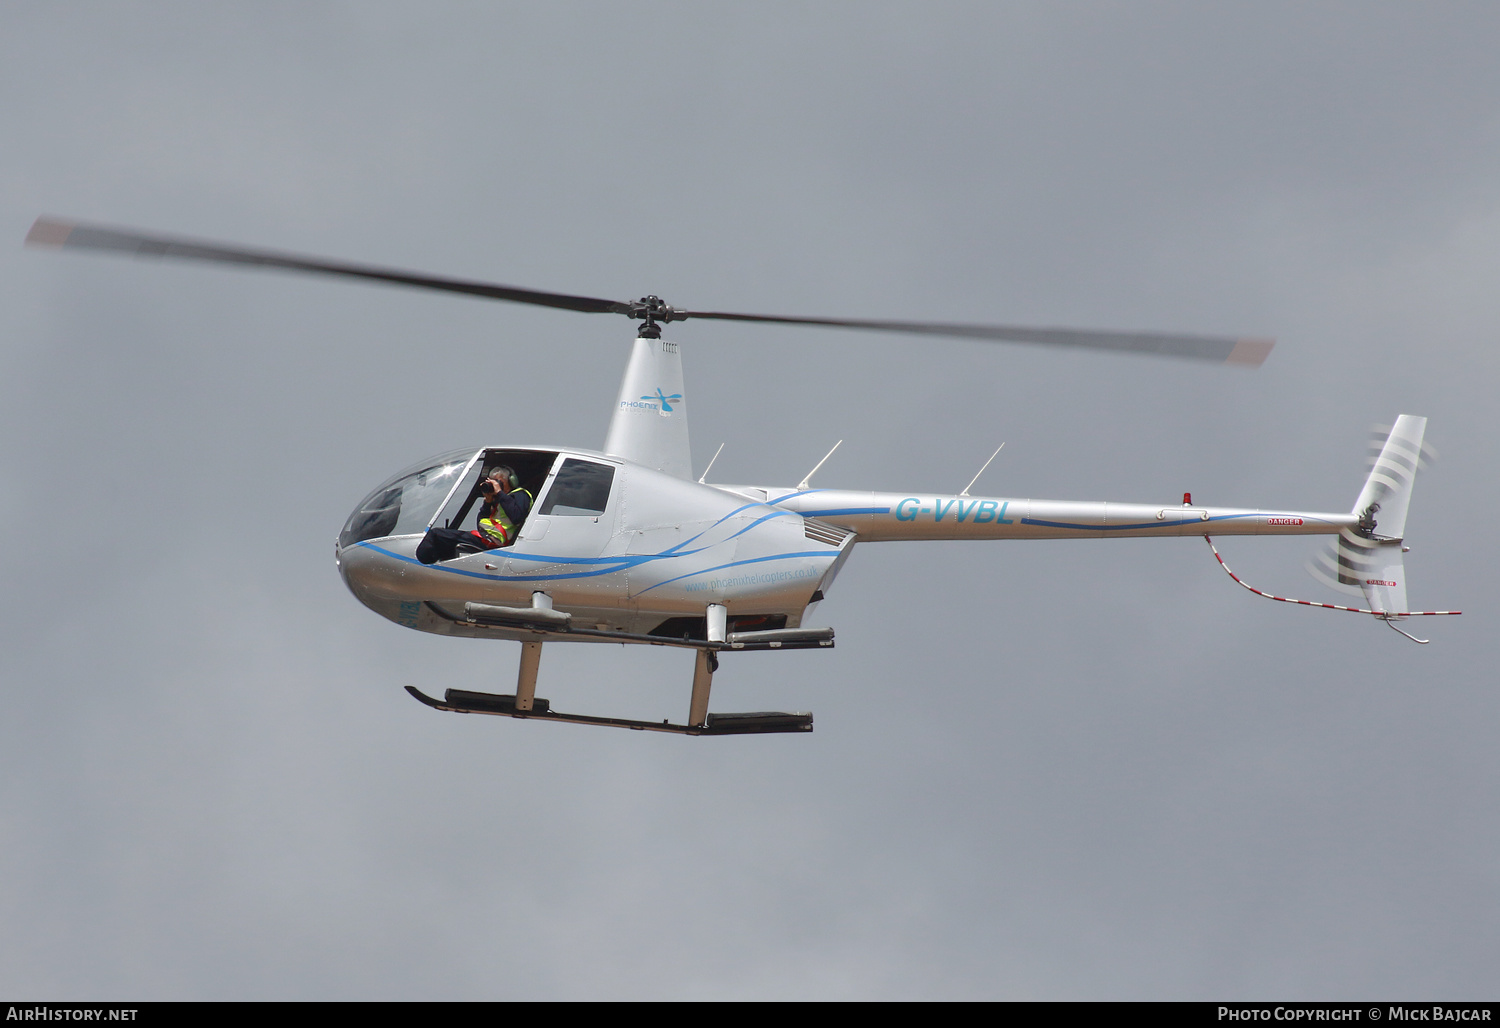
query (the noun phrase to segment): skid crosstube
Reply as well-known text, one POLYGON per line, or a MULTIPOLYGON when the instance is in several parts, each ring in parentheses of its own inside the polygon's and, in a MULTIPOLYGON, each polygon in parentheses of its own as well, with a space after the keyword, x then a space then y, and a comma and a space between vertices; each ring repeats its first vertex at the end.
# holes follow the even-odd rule
POLYGON ((552 711, 548 700, 536 698, 530 711, 517 710, 515 696, 448 689, 441 701, 428 696, 411 685, 405 688, 418 701, 439 710, 462 713, 478 713, 538 720, 545 720, 691 735, 726 735, 812 732, 813 714, 806 712, 768 712, 709 714, 702 726, 569 714, 552 711))

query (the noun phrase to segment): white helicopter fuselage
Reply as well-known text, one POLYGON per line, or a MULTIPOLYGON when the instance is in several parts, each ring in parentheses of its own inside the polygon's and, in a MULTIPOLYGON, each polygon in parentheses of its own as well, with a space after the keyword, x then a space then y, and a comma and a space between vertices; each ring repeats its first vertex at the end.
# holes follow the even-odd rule
POLYGON ((367 607, 406 627, 443 634, 528 640, 530 632, 477 623, 465 613, 470 603, 516 609, 537 606, 563 612, 595 634, 570 634, 570 642, 623 637, 703 637, 710 606, 722 608, 730 631, 797 629, 830 587, 856 541, 1109 538, 1156 536, 1335 534, 1358 524, 1356 514, 1107 502, 1054 501, 997 497, 708 484, 692 479, 679 346, 657 338, 636 339, 603 451, 534 447, 501 447, 456 451, 401 472, 372 493, 353 514, 338 541, 337 564, 348 587, 367 607), (417 547, 429 527, 474 528, 476 484, 485 470, 499 464, 514 468, 535 502, 514 543, 426 566, 416 558, 417 547))
POLYGON ((445 634, 521 638, 468 624, 463 617, 466 603, 530 606, 536 593, 596 630, 649 635, 672 631, 674 619, 702 618, 710 603, 724 606, 733 624, 796 628, 827 592, 855 542, 885 541, 1160 537, 1165 536, 1335 534, 1358 523, 1356 514, 1338 513, 821 489, 701 484, 595 451, 497 447, 475 451, 466 464, 436 457, 429 471, 454 485, 431 521, 404 533, 340 541, 338 566, 351 591, 371 609, 405 626, 445 634), (415 553, 428 524, 441 523, 489 461, 516 460, 525 454, 550 462, 533 510, 512 546, 473 553, 430 566, 419 562, 415 553), (569 461, 609 472, 609 492, 595 511, 549 502, 569 461))

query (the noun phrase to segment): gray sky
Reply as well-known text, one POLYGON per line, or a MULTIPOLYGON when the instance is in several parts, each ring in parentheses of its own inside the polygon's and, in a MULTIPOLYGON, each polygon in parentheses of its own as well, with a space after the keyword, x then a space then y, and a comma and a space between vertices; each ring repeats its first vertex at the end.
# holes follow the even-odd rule
MULTIPOLYGON (((299 4, 6 4, 0 15, 0 408, 6 529, 0 782, 0 995, 83 998, 1495 998, 1500 888, 1491 550, 1461 535, 1495 508, 1500 245, 1500 15, 1492 4, 299 4), (361 495, 399 466, 470 442, 600 445, 632 333, 624 321, 268 274, 22 250, 20 238, 42 212, 552 289, 713 309, 1275 335, 1279 347, 1256 373, 1167 361, 836 332, 690 323, 672 332, 684 347, 697 468, 725 441, 715 479, 793 483, 840 437, 819 485, 954 491, 1005 441, 976 491, 1021 496, 1348 509, 1359 489, 1369 425, 1420 413, 1443 458, 1419 480, 1408 528, 1412 604, 1467 612, 1417 626, 1434 642, 1418 648, 1368 619, 1265 602, 1233 586, 1195 540, 883 545, 860 547, 816 617, 839 631, 836 651, 728 657, 715 685, 715 709, 813 709, 813 736, 691 739, 432 713, 400 687, 512 689, 517 646, 427 637, 380 620, 347 595, 332 563, 331 540, 361 495)), ((692 661, 682 653, 548 646, 539 691, 561 709, 675 719, 685 714, 692 661)), ((1300 570, 1315 543, 1239 538, 1222 547, 1231 566, 1262 588, 1336 602, 1300 570)))

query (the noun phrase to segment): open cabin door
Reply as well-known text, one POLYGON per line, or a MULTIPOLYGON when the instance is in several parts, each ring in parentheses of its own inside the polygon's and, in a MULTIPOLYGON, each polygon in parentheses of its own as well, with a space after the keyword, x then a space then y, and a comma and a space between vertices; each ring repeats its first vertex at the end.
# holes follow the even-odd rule
POLYGON ((523 449, 491 448, 476 452, 428 527, 437 527, 470 530, 476 529, 481 505, 479 483, 495 467, 506 466, 515 472, 521 484, 533 497, 533 514, 536 499, 542 492, 558 456, 557 451, 523 449))

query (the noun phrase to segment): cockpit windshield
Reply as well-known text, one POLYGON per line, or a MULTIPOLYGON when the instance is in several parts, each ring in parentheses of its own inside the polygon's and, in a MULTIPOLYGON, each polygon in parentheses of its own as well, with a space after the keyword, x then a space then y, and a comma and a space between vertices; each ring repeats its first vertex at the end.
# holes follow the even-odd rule
POLYGON ((470 448, 442 454, 405 469, 383 483, 361 502, 349 518, 339 537, 340 547, 375 538, 424 532, 471 460, 480 451, 470 448))

